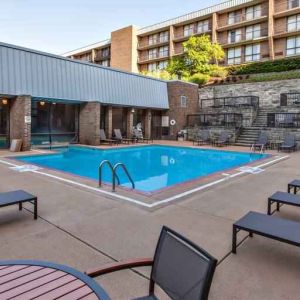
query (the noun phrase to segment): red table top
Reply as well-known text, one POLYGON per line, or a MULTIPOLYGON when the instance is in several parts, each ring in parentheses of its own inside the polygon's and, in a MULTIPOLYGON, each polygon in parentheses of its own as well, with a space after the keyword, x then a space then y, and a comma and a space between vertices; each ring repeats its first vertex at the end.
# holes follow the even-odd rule
POLYGON ((20 261, 10 262, 8 261, 0 262, 0 299, 12 299, 16 300, 37 299, 43 299, 47 300, 52 299, 76 300, 74 299, 95 300, 99 299, 109 300, 109 298, 103 289, 92 279, 77 270, 64 266, 51 263, 32 261, 20 261))

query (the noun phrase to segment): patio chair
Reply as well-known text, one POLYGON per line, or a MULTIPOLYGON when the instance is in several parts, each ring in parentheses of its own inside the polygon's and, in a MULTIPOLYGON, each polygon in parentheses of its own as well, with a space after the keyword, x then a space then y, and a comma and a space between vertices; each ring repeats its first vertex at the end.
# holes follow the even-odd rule
POLYGON ((105 143, 109 144, 111 145, 120 143, 118 141, 118 140, 111 139, 107 139, 106 136, 105 131, 102 129, 100 129, 100 144, 105 143))
POLYGON ((291 134, 287 134, 284 139, 283 143, 278 147, 278 151, 296 151, 297 144, 296 142, 296 138, 295 136, 291 134))
POLYGON ((193 141, 193 145, 195 145, 197 142, 198 147, 199 145, 208 144, 210 141, 210 132, 208 130, 204 130, 199 132, 198 133, 196 137, 193 141))
POLYGON ((218 261, 205 251, 184 237, 164 225, 161 232, 153 259, 144 259, 115 263, 100 269, 85 272, 89 277, 95 277, 117 271, 130 268, 145 266, 152 266, 149 289, 149 295, 144 297, 136 298, 136 300, 157 300, 155 293, 155 285, 158 285, 171 299, 202 300, 207 300, 214 272, 218 261))
POLYGON ((220 147, 226 145, 230 144, 229 143, 229 136, 228 132, 224 131, 222 131, 219 137, 214 143, 214 145, 220 147))
POLYGON ((149 143, 149 141, 153 141, 151 140, 153 139, 145 138, 143 135, 142 131, 137 129, 134 129, 133 132, 133 138, 138 142, 144 142, 149 143))
POLYGON ((269 143, 269 141, 268 136, 266 132, 261 131, 259 136, 256 142, 251 146, 251 150, 255 151, 257 149, 264 151, 267 147, 269 143))
POLYGON ((114 133, 115 137, 114 139, 118 141, 120 143, 125 143, 129 144, 129 143, 134 141, 134 139, 127 138, 123 138, 121 132, 121 130, 119 129, 114 129, 114 133))

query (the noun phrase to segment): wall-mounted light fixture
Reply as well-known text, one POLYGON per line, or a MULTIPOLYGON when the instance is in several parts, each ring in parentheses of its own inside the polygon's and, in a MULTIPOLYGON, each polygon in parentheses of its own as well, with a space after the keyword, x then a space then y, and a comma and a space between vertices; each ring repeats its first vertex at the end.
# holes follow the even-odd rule
POLYGON ((2 99, 2 103, 3 105, 7 105, 8 103, 8 99, 2 99))
POLYGON ((131 111, 131 113, 135 113, 135 109, 133 108, 131 111))
POLYGON ((40 101, 40 105, 43 106, 45 105, 45 102, 44 101, 40 101))

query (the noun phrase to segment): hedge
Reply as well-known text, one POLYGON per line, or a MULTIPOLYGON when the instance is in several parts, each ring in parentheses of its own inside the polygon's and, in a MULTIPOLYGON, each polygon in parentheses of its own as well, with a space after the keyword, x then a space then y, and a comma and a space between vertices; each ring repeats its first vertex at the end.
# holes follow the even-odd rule
POLYGON ((257 62, 246 64, 235 66, 230 66, 228 67, 228 71, 230 75, 236 75, 255 74, 264 73, 277 72, 281 72, 295 70, 300 69, 300 57, 296 57, 298 58, 288 58, 276 60, 275 61, 257 62))

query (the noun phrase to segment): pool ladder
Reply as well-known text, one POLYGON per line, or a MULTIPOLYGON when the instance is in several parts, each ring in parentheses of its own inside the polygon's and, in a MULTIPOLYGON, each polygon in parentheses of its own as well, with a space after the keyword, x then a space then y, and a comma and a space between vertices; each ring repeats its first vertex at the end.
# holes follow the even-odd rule
POLYGON ((116 179, 119 186, 120 184, 120 180, 117 174, 117 169, 121 167, 127 176, 131 183, 133 189, 135 189, 135 184, 124 163, 118 163, 113 166, 109 160, 105 160, 100 163, 98 172, 99 176, 99 179, 98 184, 100 188, 102 185, 102 172, 103 166, 107 164, 112 172, 112 191, 115 192, 116 184, 116 179))

